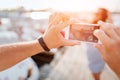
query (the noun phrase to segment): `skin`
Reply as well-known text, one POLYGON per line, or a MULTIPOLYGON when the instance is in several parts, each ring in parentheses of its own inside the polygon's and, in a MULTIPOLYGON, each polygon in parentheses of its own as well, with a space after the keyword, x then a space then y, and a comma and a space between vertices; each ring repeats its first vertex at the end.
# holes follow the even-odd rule
POLYGON ((95 44, 94 46, 100 51, 103 58, 109 66, 118 76, 120 79, 120 28, 115 26, 115 25, 109 23, 105 23, 100 21, 98 24, 101 26, 101 30, 96 30, 94 31, 94 35, 100 40, 102 44, 95 44))
MULTIPOLYGON (((4 70, 10 67, 11 67, 21 61, 27 58, 40 52, 44 51, 40 44, 39 44, 38 40, 32 40, 34 41, 24 42, 23 42, 11 44, 0 45, 0 71, 4 70)), ((43 36, 43 39, 46 44, 48 47, 48 48, 52 49, 53 48, 57 48, 61 46, 71 46, 76 45, 81 43, 78 41, 68 40, 64 39, 63 35, 61 33, 62 29, 63 29, 69 25, 70 25, 71 21, 70 21, 68 16, 67 16, 62 13, 55 13, 51 15, 49 19, 49 24, 48 28, 43 36)))

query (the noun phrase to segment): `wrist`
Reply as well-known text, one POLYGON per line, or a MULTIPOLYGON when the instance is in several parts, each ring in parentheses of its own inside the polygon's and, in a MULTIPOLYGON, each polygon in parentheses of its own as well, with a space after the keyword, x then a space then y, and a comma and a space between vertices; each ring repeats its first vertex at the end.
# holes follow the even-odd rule
POLYGON ((43 39, 49 49, 55 48, 53 46, 53 43, 51 42, 49 37, 43 36, 43 39))
POLYGON ((42 37, 41 36, 38 40, 38 41, 40 45, 43 49, 43 50, 48 51, 50 51, 50 47, 49 49, 48 44, 45 44, 48 42, 42 37))
POLYGON ((44 50, 39 43, 39 41, 37 40, 34 41, 36 46, 35 48, 37 51, 37 53, 44 51, 44 50))

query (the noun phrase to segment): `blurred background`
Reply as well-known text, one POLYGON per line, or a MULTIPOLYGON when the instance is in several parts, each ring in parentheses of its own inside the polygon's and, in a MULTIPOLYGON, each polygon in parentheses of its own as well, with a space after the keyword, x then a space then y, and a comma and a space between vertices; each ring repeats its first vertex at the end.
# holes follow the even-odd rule
MULTIPOLYGON (((56 11, 74 12, 78 12, 82 15, 87 16, 87 14, 92 12, 101 7, 104 8, 108 9, 111 13, 112 20, 114 25, 120 26, 120 0, 0 0, 0 44, 4 44, 17 42, 28 41, 36 39, 40 36, 42 36, 44 32, 48 26, 48 23, 49 15, 56 11)), ((87 65, 86 53, 86 49, 84 45, 79 45, 81 46, 69 47, 63 47, 56 49, 52 49, 51 52, 44 52, 35 56, 33 56, 4 71, 0 73, 0 80, 94 80, 89 69, 87 65)), ((106 67, 102 75, 102 79, 100 80, 118 80, 116 75, 112 71, 109 67, 106 67)))

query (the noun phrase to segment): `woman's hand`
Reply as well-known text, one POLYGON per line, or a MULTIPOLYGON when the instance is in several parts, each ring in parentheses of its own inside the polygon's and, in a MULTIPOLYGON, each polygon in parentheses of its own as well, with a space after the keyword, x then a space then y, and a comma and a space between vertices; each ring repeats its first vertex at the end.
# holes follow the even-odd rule
POLYGON ((71 46, 76 45, 81 43, 79 41, 71 40, 66 40, 62 34, 61 35, 61 31, 66 27, 69 26, 71 22, 68 15, 67 17, 65 14, 61 13, 55 13, 51 15, 49 19, 49 26, 44 35, 43 38, 48 47, 48 48, 52 49, 50 48, 57 48, 61 46, 71 46))
POLYGON ((95 44, 95 47, 98 48, 98 49, 101 53, 102 56, 107 63, 114 72, 120 77, 120 28, 116 27, 112 24, 108 23, 99 22, 100 27, 101 25, 101 30, 98 30, 94 31, 94 35, 100 40, 102 44, 95 44))

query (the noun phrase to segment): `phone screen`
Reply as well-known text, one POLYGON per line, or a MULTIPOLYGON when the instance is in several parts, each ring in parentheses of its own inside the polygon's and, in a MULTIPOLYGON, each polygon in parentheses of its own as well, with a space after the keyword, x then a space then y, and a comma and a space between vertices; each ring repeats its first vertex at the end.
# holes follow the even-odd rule
POLYGON ((97 43, 98 41, 97 36, 96 38, 93 34, 93 31, 100 28, 98 24, 85 24, 77 23, 75 24, 71 24, 69 28, 69 39, 74 40, 78 40, 86 42, 90 42, 97 43))

